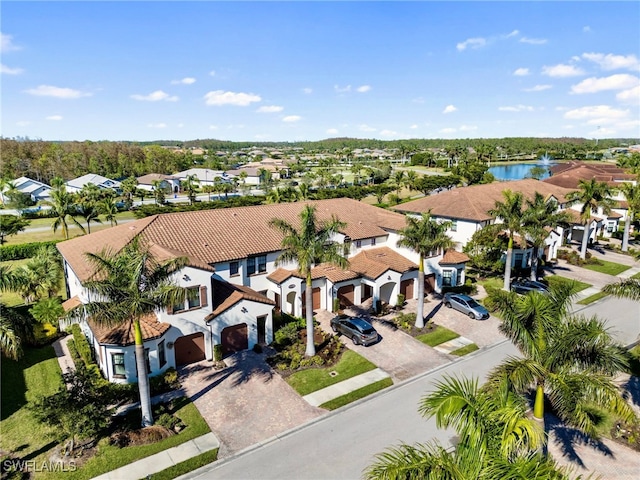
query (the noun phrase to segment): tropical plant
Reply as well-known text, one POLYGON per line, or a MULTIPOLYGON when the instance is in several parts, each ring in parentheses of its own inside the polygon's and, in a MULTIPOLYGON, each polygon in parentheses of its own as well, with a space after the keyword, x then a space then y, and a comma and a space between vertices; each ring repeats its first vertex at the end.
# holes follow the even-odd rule
MULTIPOLYGON (((0 303, 0 353, 4 356, 11 359, 17 360, 23 356, 22 342, 33 339, 33 334, 32 325, 27 318, 15 309, 0 303)), ((0 265, 0 291, 16 291, 22 286, 23 282, 22 276, 4 265, 0 265)))
POLYGON ((117 225, 117 215, 119 211, 114 196, 108 196, 101 201, 98 205, 98 209, 100 213, 104 215, 106 220, 109 221, 111 226, 117 225))
POLYGON ((584 229, 580 252, 580 258, 584 260, 586 257, 587 244, 590 237, 592 220, 592 214, 596 213, 600 207, 606 215, 610 212, 613 205, 612 194, 612 190, 607 183, 598 181, 594 178, 588 180, 580 180, 578 186, 578 190, 569 193, 566 197, 569 201, 582 204, 580 211, 580 215, 583 222, 584 229))
POLYGON ((164 205, 166 198, 166 193, 163 187, 162 180, 157 179, 152 181, 153 193, 154 198, 157 205, 164 205))
POLYGON ((68 312, 70 317, 82 318, 87 317, 99 324, 113 326, 125 324, 134 330, 135 351, 142 416, 142 426, 153 425, 150 398, 149 381, 146 366, 143 338, 140 322, 141 318, 148 315, 155 315, 160 309, 185 302, 186 290, 173 283, 174 274, 187 264, 187 258, 179 257, 160 263, 152 254, 149 246, 137 236, 128 245, 118 252, 103 250, 100 254, 86 253, 87 258, 94 270, 93 280, 87 281, 84 285, 91 297, 97 299, 68 312))
POLYGON ((181 183, 183 191, 187 192, 187 194, 190 204, 192 204, 195 202, 198 189, 198 186, 200 182, 198 178, 195 174, 188 175, 181 183))
POLYGON ((64 309, 62 306, 60 298, 56 296, 42 299, 37 302, 34 306, 29 309, 29 311, 34 319, 38 322, 43 324, 47 323, 51 325, 57 326, 59 319, 65 314, 64 309))
POLYGON ((270 221, 269 226, 284 234, 281 242, 282 252, 276 260, 276 265, 291 263, 296 263, 299 271, 305 279, 305 306, 307 339, 305 356, 315 356, 312 292, 312 268, 321 263, 327 263, 343 269, 348 268, 349 262, 343 255, 341 246, 334 242, 332 237, 347 225, 334 216, 328 221, 318 221, 316 217, 316 206, 308 204, 304 206, 300 214, 300 228, 298 229, 283 219, 275 218, 270 221))
POLYGON ((67 191, 64 182, 61 178, 54 178, 52 181, 52 189, 50 193, 50 200, 42 200, 42 204, 50 207, 55 216, 52 225, 52 229, 55 234, 58 228, 62 228, 65 240, 69 238, 69 233, 67 219, 69 219, 85 233, 84 227, 75 217, 78 213, 74 202, 73 195, 67 191))
POLYGON ((558 225, 568 223, 571 217, 565 212, 558 211, 558 204, 555 200, 551 199, 547 201, 541 193, 535 191, 534 198, 526 200, 526 207, 523 213, 522 220, 522 228, 527 238, 532 243, 533 251, 531 262, 531 280, 537 280, 538 261, 541 249, 549 235, 549 229, 554 230, 558 225))
POLYGON ((630 226, 635 220, 637 215, 640 211, 640 175, 635 184, 630 182, 625 182, 621 183, 618 189, 624 196, 628 205, 627 216, 624 227, 621 249, 623 252, 627 252, 629 247, 629 240, 630 226))
POLYGON ((569 309, 574 288, 573 282, 551 285, 549 294, 534 292, 523 295, 497 290, 490 292, 487 305, 500 311, 503 320, 499 330, 510 339, 522 354, 518 357, 509 357, 491 372, 489 381, 493 384, 508 383, 516 393, 528 396, 533 388, 535 392, 533 416, 544 424, 545 400, 549 402, 554 412, 560 419, 592 437, 598 436, 596 419, 591 415, 594 406, 611 411, 627 422, 635 418, 633 411, 620 394, 612 379, 614 375, 628 369, 628 352, 613 341, 603 321, 596 318, 586 318, 569 315, 569 309))
POLYGON ((30 221, 24 218, 13 215, 6 215, 2 214, 4 215, 0 215, 0 245, 4 244, 7 236, 15 235, 20 232, 25 230, 25 229, 30 223, 30 221))
POLYGON ((523 195, 519 192, 513 192, 507 189, 502 192, 504 198, 504 202, 496 201, 493 209, 489 210, 489 214, 500 219, 502 224, 509 235, 509 240, 507 248, 503 289, 508 291, 510 287, 513 253, 514 238, 516 234, 520 235, 524 234, 521 222, 523 217, 523 195))
POLYGON ((636 278, 630 278, 614 283, 605 285, 602 290, 603 292, 619 298, 625 298, 637 301, 640 301, 640 279, 636 278))
POLYGON ((124 179, 121 183, 122 197, 125 203, 127 209, 133 205, 133 199, 138 186, 138 182, 135 176, 131 176, 124 179))
POLYGON ((437 222, 432 220, 430 213, 423 213, 420 218, 409 216, 406 217, 406 227, 398 231, 400 238, 397 243, 398 246, 408 248, 419 254, 418 285, 418 290, 416 320, 415 324, 416 328, 424 328, 424 280, 425 276, 424 265, 425 258, 431 255, 440 253, 449 248, 454 247, 454 242, 446 233, 451 226, 451 222, 437 222))
POLYGON ((569 474, 549 457, 537 452, 545 441, 545 433, 536 422, 527 417, 527 403, 504 387, 496 390, 478 386, 477 380, 451 377, 446 378, 437 384, 434 392, 422 397, 418 411, 425 417, 435 417, 438 428, 452 428, 457 434, 459 442, 451 449, 446 449, 436 441, 415 445, 402 444, 376 456, 376 461, 365 472, 365 478, 391 480, 421 479, 450 480, 488 478, 523 479, 567 479, 569 474))
POLYGON ((101 213, 98 204, 93 201, 88 201, 82 200, 76 207, 78 214, 85 219, 87 226, 86 233, 91 234, 90 226, 91 222, 101 224, 102 222, 99 217, 100 213, 101 213))
POLYGON ((57 295, 59 289, 62 282, 63 276, 62 266, 60 257, 54 246, 46 246, 39 248, 34 256, 28 260, 28 262, 16 270, 16 275, 20 276, 20 283, 14 290, 19 293, 27 304, 35 302, 43 298, 57 295))

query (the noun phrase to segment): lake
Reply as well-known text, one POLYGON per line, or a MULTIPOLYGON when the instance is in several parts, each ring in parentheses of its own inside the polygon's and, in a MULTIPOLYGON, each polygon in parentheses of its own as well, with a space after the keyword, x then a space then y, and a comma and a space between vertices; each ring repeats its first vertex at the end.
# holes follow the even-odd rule
MULTIPOLYGON (((542 167, 547 169, 554 164, 552 163, 514 163, 506 165, 491 166, 488 171, 493 174, 497 180, 521 180, 529 173, 532 167, 542 167)), ((547 170, 541 179, 547 178, 550 176, 547 170)))

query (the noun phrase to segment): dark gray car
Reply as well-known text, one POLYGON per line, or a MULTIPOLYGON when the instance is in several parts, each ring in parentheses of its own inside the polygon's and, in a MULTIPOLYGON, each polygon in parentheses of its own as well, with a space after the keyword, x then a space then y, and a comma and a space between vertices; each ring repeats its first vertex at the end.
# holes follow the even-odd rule
POLYGON ((334 332, 342 334, 351 339, 355 345, 361 344, 366 346, 371 344, 377 342, 379 337, 377 332, 369 322, 359 317, 351 317, 344 315, 340 315, 331 319, 331 327, 334 332))
POLYGON ((490 314, 486 308, 478 303, 475 299, 467 295, 448 292, 444 296, 443 303, 448 308, 453 308, 467 315, 472 319, 483 320, 489 318, 490 314))

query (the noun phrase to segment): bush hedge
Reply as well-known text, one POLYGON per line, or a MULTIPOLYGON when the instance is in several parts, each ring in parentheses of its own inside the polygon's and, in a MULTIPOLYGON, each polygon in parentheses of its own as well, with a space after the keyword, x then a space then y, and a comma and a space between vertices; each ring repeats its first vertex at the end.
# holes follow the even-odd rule
POLYGON ((62 240, 53 240, 55 241, 35 242, 11 245, 5 245, 0 247, 0 261, 18 260, 30 258, 36 255, 37 251, 42 247, 54 246, 62 240))
POLYGON ((213 209, 260 205, 264 203, 266 197, 262 196, 232 196, 225 200, 213 200, 209 202, 197 202, 192 205, 184 203, 175 204, 171 203, 163 205, 148 204, 135 208, 134 215, 138 218, 144 218, 153 215, 164 213, 196 211, 213 209))

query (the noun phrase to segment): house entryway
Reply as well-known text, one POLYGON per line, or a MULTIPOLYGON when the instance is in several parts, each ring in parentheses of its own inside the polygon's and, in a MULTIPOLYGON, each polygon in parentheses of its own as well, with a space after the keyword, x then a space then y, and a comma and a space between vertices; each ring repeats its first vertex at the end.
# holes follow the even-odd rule
POLYGON ((178 366, 185 365, 200 361, 205 359, 205 348, 204 333, 197 333, 177 338, 174 344, 176 365, 178 366))
POLYGON ((340 310, 354 305, 354 295, 355 289, 354 285, 348 285, 339 288, 337 292, 337 297, 339 300, 339 304, 340 310))

